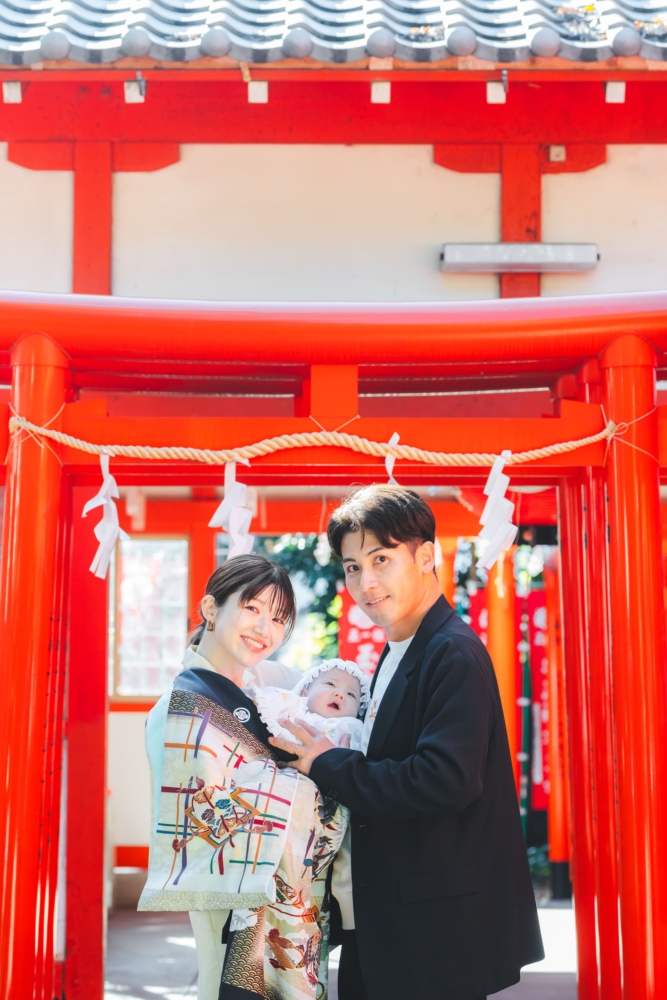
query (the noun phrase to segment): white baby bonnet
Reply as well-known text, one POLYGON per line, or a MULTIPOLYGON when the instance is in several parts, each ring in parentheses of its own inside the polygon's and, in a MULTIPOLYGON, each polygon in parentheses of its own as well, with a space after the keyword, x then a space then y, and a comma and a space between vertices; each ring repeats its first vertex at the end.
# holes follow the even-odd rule
POLYGON ((366 710, 370 700, 370 688, 368 679, 354 662, 336 658, 326 660, 306 671, 292 690, 292 693, 301 696, 305 695, 308 687, 320 674, 335 669, 343 669, 359 681, 361 690, 359 715, 366 710))

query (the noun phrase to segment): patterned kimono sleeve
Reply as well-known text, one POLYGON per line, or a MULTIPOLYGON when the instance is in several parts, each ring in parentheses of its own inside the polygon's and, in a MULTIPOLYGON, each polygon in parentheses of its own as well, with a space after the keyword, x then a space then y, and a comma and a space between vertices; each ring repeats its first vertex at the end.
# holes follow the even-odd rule
POLYGON ((279 770, 266 747, 223 706, 197 691, 175 689, 169 694, 167 709, 162 699, 151 716, 147 730, 147 745, 154 784, 152 845, 148 879, 139 904, 139 910, 177 911, 210 910, 259 906, 275 899, 275 883, 272 876, 278 867, 289 825, 299 777, 293 769, 279 770))

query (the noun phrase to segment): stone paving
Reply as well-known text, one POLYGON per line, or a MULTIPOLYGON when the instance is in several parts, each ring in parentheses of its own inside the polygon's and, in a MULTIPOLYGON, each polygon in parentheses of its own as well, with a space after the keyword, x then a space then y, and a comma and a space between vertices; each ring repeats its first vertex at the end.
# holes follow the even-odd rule
MULTIPOLYGON (((197 995, 197 966, 193 935, 187 915, 172 913, 151 914, 134 912, 130 910, 112 910, 109 915, 105 1000, 194 1000, 197 995)), ((532 973, 524 973, 521 984, 495 995, 499 1000, 576 1000, 576 975, 572 973, 532 973)), ((331 968, 330 1000, 337 1000, 336 983, 336 968, 331 968)))

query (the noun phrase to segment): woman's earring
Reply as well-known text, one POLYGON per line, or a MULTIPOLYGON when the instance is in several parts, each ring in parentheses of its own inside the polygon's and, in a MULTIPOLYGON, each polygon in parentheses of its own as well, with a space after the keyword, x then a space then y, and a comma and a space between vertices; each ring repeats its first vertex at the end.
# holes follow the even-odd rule
POLYGON ((206 626, 206 631, 211 632, 215 630, 215 627, 213 621, 209 620, 208 619, 206 626))

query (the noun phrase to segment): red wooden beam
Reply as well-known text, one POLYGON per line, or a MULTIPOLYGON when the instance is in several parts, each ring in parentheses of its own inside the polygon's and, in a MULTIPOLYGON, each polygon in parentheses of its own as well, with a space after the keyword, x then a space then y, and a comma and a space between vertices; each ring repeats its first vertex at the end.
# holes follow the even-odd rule
MULTIPOLYGON (((402 441, 425 450, 498 453, 507 448, 517 452, 593 435, 605 426, 600 409, 595 405, 573 404, 579 407, 573 416, 549 419, 531 418, 364 418, 356 421, 349 432, 375 441, 387 441, 396 430, 402 441)), ((311 432, 317 429, 311 420, 304 418, 179 418, 151 417, 113 418, 91 416, 87 404, 74 403, 66 406, 63 415, 64 433, 100 444, 137 444, 157 446, 186 446, 200 448, 232 448, 255 443, 277 435, 311 432)), ((375 469, 383 468, 385 460, 342 448, 314 447, 281 451, 252 460, 252 466, 316 466, 340 463, 348 467, 369 466, 375 469)), ((546 468, 579 465, 602 465, 606 445, 600 443, 582 448, 576 452, 542 459, 538 465, 546 468)), ((66 464, 99 464, 98 456, 64 447, 62 457, 66 464)), ((410 469, 414 463, 402 463, 398 464, 410 469)), ((145 461, 136 460, 133 464, 147 465, 145 461)))
MULTIPOLYGON (((506 448, 519 452, 593 435, 601 430, 604 422, 599 406, 575 402, 560 400, 560 418, 363 418, 354 422, 353 434, 377 441, 386 441, 397 431, 403 443, 434 451, 499 453, 506 448)), ((242 447, 277 435, 312 432, 314 424, 307 418, 273 417, 201 417, 193 418, 96 416, 89 403, 66 404, 62 417, 63 432, 94 443, 192 447, 216 449, 242 447)), ((335 472, 335 480, 343 482, 360 474, 377 478, 383 468, 383 459, 329 446, 285 450, 254 459, 244 478, 251 483, 257 473, 283 477, 296 476, 296 483, 317 482, 335 472)), ((134 468, 148 482, 174 475, 173 482, 209 476, 211 482, 218 482, 223 468, 183 462, 158 462, 139 459, 116 458, 113 465, 125 475, 134 468)), ((604 465, 606 445, 602 442, 561 455, 555 455, 511 468, 512 478, 553 476, 560 469, 604 465)), ((487 474, 485 468, 440 467, 398 460, 410 481, 470 481, 487 474)), ((79 475, 99 463, 98 456, 70 448, 62 448, 63 462, 79 475)), ((667 466, 667 406, 659 410, 659 457, 661 467, 667 466)), ((8 425, 10 412, 7 404, 0 404, 0 453, 6 453, 9 444, 8 425)))
POLYGON ((247 88, 237 70, 222 76, 161 71, 147 72, 148 88, 144 104, 125 104, 123 78, 134 78, 135 73, 76 72, 68 76, 17 70, 4 75, 6 79, 27 79, 21 105, 0 104, 0 139, 9 140, 119 141, 190 143, 403 143, 407 144, 524 142, 531 143, 664 143, 667 136, 667 104, 663 74, 649 73, 629 79, 625 104, 606 104, 603 80, 629 77, 612 72, 534 76, 525 72, 511 73, 507 103, 500 106, 486 103, 486 80, 501 76, 497 71, 469 76, 455 70, 437 77, 427 73, 418 79, 399 73, 392 74, 392 100, 389 106, 370 104, 369 72, 336 71, 324 78, 310 74, 292 79, 285 71, 253 70, 256 79, 271 77, 268 105, 247 104, 247 88))
MULTIPOLYGON (((140 142, 112 143, 111 162, 112 172, 141 172, 157 170, 178 162, 180 158, 180 147, 177 143, 159 142, 144 143, 140 142)), ((66 141, 19 141, 8 142, 7 159, 11 162, 30 169, 39 170, 74 170, 74 143, 66 141)))
MULTIPOLYGON (((277 535, 302 532, 307 534, 324 530, 330 513, 337 504, 336 500, 325 501, 324 506, 321 500, 287 500, 261 499, 249 530, 254 535, 277 535)), ((210 562, 212 558, 212 539, 216 529, 206 527, 219 501, 177 500, 156 500, 148 499, 146 503, 146 518, 145 533, 150 534, 168 534, 191 533, 196 526, 204 525, 211 540, 210 562)), ((476 533, 479 527, 479 517, 458 502, 428 501, 436 519, 438 535, 447 536, 470 535, 476 533)), ((125 514, 122 501, 119 505, 119 516, 121 527, 134 534, 130 520, 125 514)), ((199 584, 193 590, 192 601, 193 608, 202 595, 199 584)), ((207 577, 200 584, 205 584, 207 577)))
MULTIPOLYGON (((418 68, 403 66, 396 60, 392 70, 376 70, 360 65, 352 69, 349 64, 334 66, 293 66, 287 69, 275 64, 247 64, 253 79, 306 83, 332 82, 341 84, 379 79, 403 82, 475 82, 491 80, 501 81, 506 73, 508 84, 525 83, 586 83, 619 80, 645 83, 657 82, 651 69, 619 67, 618 60, 585 65, 566 62, 557 69, 547 68, 538 69, 514 64, 478 69, 462 69, 456 64, 434 68, 432 63, 418 68)), ((216 68, 197 66, 191 61, 186 64, 168 63, 143 58, 138 60, 123 59, 123 64, 89 65, 77 69, 49 67, 37 77, 32 66, 0 67, 0 80, 21 80, 23 84, 79 83, 115 83, 137 79, 137 70, 141 71, 143 79, 162 82, 234 83, 244 79, 240 67, 216 68)))
MULTIPOLYGON (((487 173, 501 173, 503 166, 503 148, 500 143, 439 143, 434 145, 434 162, 441 166, 458 172, 487 173)), ((549 160, 549 145, 543 144, 539 147, 539 168, 541 172, 550 174, 587 171, 606 162, 606 148, 605 144, 583 143, 571 143, 566 146, 566 160, 553 161, 549 160)))
POLYGON ((178 162, 180 158, 180 147, 177 143, 161 142, 115 142, 112 146, 112 171, 117 172, 150 172, 164 168, 178 162))
POLYGON ((8 143, 7 154, 8 161, 32 170, 49 170, 72 171, 74 167, 74 143, 69 141, 19 141, 8 143))
POLYGON ((376 364, 379 356, 385 364, 465 362, 468 367, 484 362, 512 362, 512 369, 520 374, 523 363, 547 359, 587 360, 596 355, 610 340, 630 328, 650 340, 660 352, 667 350, 667 291, 610 295, 465 302, 361 304, 186 302, 0 291, 0 350, 6 351, 22 333, 39 328, 53 338, 74 358, 101 360, 106 354, 125 361, 129 372, 141 360, 157 359, 156 365, 171 361, 241 362, 348 364, 376 364))

